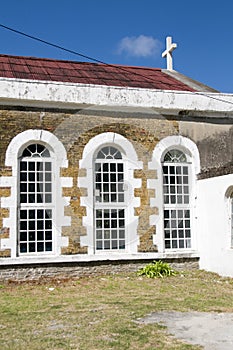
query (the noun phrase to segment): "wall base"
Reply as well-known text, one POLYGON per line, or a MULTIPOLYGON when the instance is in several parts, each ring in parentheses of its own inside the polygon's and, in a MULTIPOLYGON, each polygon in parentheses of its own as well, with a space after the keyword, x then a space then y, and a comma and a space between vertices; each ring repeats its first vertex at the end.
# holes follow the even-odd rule
MULTIPOLYGON (((46 263, 26 265, 2 265, 0 271, 0 280, 11 281, 26 281, 43 279, 54 278, 58 279, 77 278, 88 276, 105 275, 120 273, 135 272, 140 268, 151 262, 151 259, 145 259, 143 260, 121 260, 113 261, 109 260, 105 261, 78 262, 54 263, 46 263)), ((192 258, 183 258, 163 259, 167 262, 176 270, 182 270, 199 269, 199 257, 194 257, 192 258)))

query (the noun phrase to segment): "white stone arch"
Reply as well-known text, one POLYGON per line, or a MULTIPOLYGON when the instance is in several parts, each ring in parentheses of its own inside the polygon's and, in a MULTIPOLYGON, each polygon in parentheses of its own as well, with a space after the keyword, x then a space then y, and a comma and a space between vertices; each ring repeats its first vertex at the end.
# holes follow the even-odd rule
MULTIPOLYGON (((192 230, 194 234, 196 230, 195 214, 196 210, 196 185, 197 175, 200 171, 200 161, 199 152, 197 147, 195 143, 191 140, 187 138, 180 135, 173 135, 165 138, 160 141, 156 146, 153 152, 152 161, 148 163, 148 168, 151 169, 156 170, 157 175, 157 179, 148 179, 147 185, 149 189, 155 190, 155 197, 150 200, 151 207, 156 207, 158 210, 158 214, 150 215, 150 224, 156 226, 156 233, 153 238, 154 245, 157 245, 159 252, 164 252, 164 235, 163 231, 164 227, 163 222, 163 187, 162 164, 163 159, 166 152, 174 148, 179 150, 183 152, 186 156, 188 162, 191 163, 192 174, 191 174, 192 198, 192 230)), ((192 250, 196 250, 196 237, 193 233, 192 242, 192 250)))
MULTIPOLYGON (((1 177, 0 182, 0 186, 10 187, 10 197, 2 197, 1 207, 9 209, 9 217, 3 220, 3 226, 10 229, 10 237, 6 239, 1 239, 1 249, 10 249, 12 258, 17 258, 17 230, 18 184, 18 159, 23 151, 29 144, 36 143, 40 143, 48 148, 54 161, 54 170, 56 185, 56 203, 54 220, 55 230, 56 233, 54 242, 55 246, 55 255, 60 255, 61 247, 69 245, 66 237, 62 237, 61 233, 62 227, 70 225, 70 217, 64 216, 64 207, 68 205, 69 201, 69 197, 62 197, 62 187, 72 187, 72 178, 65 178, 60 176, 60 168, 68 166, 68 162, 65 148, 55 135, 45 130, 31 129, 20 133, 13 138, 7 148, 5 160, 5 165, 12 167, 12 176, 1 177)), ((18 259, 27 259, 27 257, 21 258, 18 259)))
MULTIPOLYGON (((83 225, 86 229, 86 235, 81 237, 81 246, 88 246, 88 254, 90 255, 95 254, 94 245, 94 233, 93 200, 94 185, 93 170, 94 158, 97 152, 104 146, 114 146, 120 150, 123 156, 124 161, 127 163, 126 186, 129 193, 129 199, 126 210, 127 222, 127 253, 136 253, 139 240, 137 233, 138 219, 134 212, 136 207, 140 206, 140 198, 134 196, 134 189, 141 187, 141 180, 134 178, 134 171, 137 169, 142 169, 142 162, 138 161, 138 156, 131 142, 121 135, 113 132, 105 132, 94 137, 87 143, 84 149, 82 157, 79 163, 79 168, 85 170, 86 175, 78 178, 78 186, 86 190, 86 196, 81 196, 81 205, 86 208, 86 215, 83 219, 83 225)), ((110 254, 112 257, 112 252, 104 254, 110 254)))
POLYGON ((20 133, 13 138, 10 143, 7 149, 6 154, 5 162, 6 166, 11 166, 15 168, 15 161, 16 163, 15 156, 17 152, 17 158, 25 147, 34 142, 38 142, 44 145, 47 145, 48 149, 52 151, 57 162, 59 163, 60 167, 67 167, 68 163, 65 149, 63 145, 56 136, 45 130, 31 129, 20 133))

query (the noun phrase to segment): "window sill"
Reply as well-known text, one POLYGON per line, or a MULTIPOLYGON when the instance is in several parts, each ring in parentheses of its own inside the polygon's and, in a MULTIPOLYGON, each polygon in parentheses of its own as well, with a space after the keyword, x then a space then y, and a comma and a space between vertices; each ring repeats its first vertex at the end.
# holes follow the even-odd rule
POLYGON ((32 256, 12 258, 0 258, 0 266, 17 265, 45 264, 76 263, 82 263, 108 261, 135 261, 146 260, 171 259, 180 259, 199 258, 200 256, 197 251, 178 251, 174 252, 154 253, 137 253, 133 254, 121 253, 108 253, 92 255, 83 254, 73 255, 66 255, 54 256, 50 255, 32 256))

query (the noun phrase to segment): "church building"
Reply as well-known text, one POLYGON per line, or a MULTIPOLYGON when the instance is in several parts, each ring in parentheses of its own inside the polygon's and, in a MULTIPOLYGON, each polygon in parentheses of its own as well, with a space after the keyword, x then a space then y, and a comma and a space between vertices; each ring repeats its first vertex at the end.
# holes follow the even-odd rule
POLYGON ((173 70, 171 52, 175 47, 168 38, 165 54, 168 64, 167 69, 150 68, 0 55, 0 277, 5 278, 9 272, 13 277, 20 271, 44 269, 45 274, 50 271, 92 271, 131 267, 160 259, 165 261, 195 263, 202 269, 233 277, 233 126, 233 95, 219 92, 173 70))

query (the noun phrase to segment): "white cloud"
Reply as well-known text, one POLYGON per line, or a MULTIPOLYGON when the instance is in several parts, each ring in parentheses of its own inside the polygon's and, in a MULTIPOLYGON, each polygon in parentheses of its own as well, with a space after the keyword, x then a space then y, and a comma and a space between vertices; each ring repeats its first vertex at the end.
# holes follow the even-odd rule
POLYGON ((136 37, 124 37, 120 42, 118 46, 118 53, 120 54, 125 53, 130 56, 142 57, 146 57, 155 56, 159 54, 162 45, 160 41, 156 39, 151 36, 140 35, 136 37))

